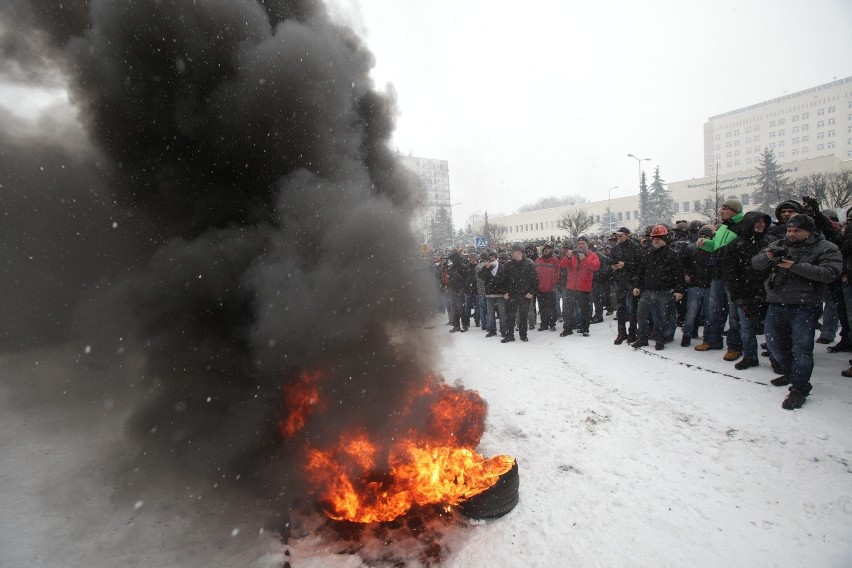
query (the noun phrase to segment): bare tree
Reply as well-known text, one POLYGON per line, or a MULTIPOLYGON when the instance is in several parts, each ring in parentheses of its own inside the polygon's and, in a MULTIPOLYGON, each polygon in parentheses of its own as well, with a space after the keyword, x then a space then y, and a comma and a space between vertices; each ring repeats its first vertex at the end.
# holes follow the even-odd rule
POLYGON ((563 213, 557 224, 559 228, 567 232, 570 237, 575 240, 595 224, 594 216, 589 214, 585 209, 579 208, 575 208, 563 213))
POLYGON ((496 246, 500 243, 504 242, 506 236, 508 232, 507 226, 499 224, 491 224, 490 226, 489 233, 485 235, 489 242, 492 246, 496 246))
MULTIPOLYGON (((839 172, 832 172, 827 175, 825 191, 825 206, 837 209, 845 209, 852 205, 852 170, 843 170, 839 172)), ((842 217, 844 211, 837 211, 842 217)))

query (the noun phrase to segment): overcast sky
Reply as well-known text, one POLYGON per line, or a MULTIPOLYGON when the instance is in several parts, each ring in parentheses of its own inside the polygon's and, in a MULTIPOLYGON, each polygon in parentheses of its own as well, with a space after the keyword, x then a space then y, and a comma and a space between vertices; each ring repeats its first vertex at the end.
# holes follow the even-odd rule
POLYGON ((638 193, 638 164, 626 153, 652 158, 667 182, 703 176, 702 125, 710 116, 852 75, 852 1, 829 1, 599 2, 580 4, 558 1, 526 2, 455 0, 339 0, 353 15, 355 27, 376 55, 375 79, 380 87, 392 82, 401 111, 394 142, 401 152, 449 161, 454 214, 457 227, 474 211, 511 212, 518 206, 550 195, 580 194, 591 200, 607 199, 607 188, 614 186, 613 197, 638 193))

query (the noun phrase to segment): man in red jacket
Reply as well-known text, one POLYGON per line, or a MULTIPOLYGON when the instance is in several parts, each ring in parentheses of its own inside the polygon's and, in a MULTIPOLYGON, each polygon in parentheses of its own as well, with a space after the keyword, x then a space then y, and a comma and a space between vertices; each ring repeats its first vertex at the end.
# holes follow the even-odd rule
POLYGON ((584 337, 588 337, 591 315, 591 299, 590 295, 594 274, 600 267, 600 260, 597 254, 588 250, 588 239, 584 236, 580 236, 577 241, 576 250, 569 250, 567 254, 563 259, 560 266, 566 272, 565 295, 565 307, 563 317, 563 330, 560 336, 564 337, 573 333, 571 326, 576 305, 580 305, 581 319, 578 330, 584 337))
POLYGON ((560 262, 553 254, 553 246, 550 242, 543 246, 542 255, 534 261, 538 279, 537 298, 541 320, 539 331, 556 331, 556 296, 555 290, 559 278, 560 262))

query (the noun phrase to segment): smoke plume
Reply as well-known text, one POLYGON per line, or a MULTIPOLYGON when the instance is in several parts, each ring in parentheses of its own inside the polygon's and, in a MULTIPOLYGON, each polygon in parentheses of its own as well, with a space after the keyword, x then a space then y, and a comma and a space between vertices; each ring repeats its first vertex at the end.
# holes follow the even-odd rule
POLYGON ((8 113, 0 116, 0 178, 4 219, 0 232, 6 253, 0 295, 5 303, 0 338, 3 349, 25 350, 80 337, 110 366, 135 349, 146 361, 132 384, 100 384, 104 396, 131 392, 133 407, 127 429, 135 450, 126 471, 155 473, 173 465, 190 476, 237 474, 262 496, 278 496, 292 481, 289 447, 276 435, 275 423, 282 418, 282 386, 300 369, 323 369, 330 378, 324 391, 337 408, 335 424, 312 425, 304 434, 319 439, 350 423, 380 434, 387 427, 395 400, 428 370, 434 349, 419 327, 433 305, 433 285, 420 266, 410 225, 417 204, 413 181, 388 148, 395 112, 393 96, 376 90, 369 77, 374 57, 350 30, 332 21, 321 2, 308 0, 224 0, 143 2, 10 0, 0 10, 3 80, 32 87, 67 85, 73 112, 32 123, 8 113))

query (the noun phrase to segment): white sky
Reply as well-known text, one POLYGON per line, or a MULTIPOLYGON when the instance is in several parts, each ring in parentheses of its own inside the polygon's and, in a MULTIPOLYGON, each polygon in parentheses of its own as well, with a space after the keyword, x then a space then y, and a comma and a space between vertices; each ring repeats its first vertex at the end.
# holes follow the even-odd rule
POLYGON ((852 1, 829 1, 599 2, 577 5, 559 1, 520 2, 468 0, 337 0, 361 22, 354 25, 376 56, 375 78, 381 89, 390 81, 397 93, 401 112, 394 142, 402 153, 449 160, 454 213, 457 227, 474 211, 506 212, 549 195, 581 194, 590 200, 606 199, 611 186, 613 198, 637 193, 638 166, 628 153, 652 158, 651 167, 658 165, 666 182, 703 176, 702 125, 710 116, 852 75, 852 1))

